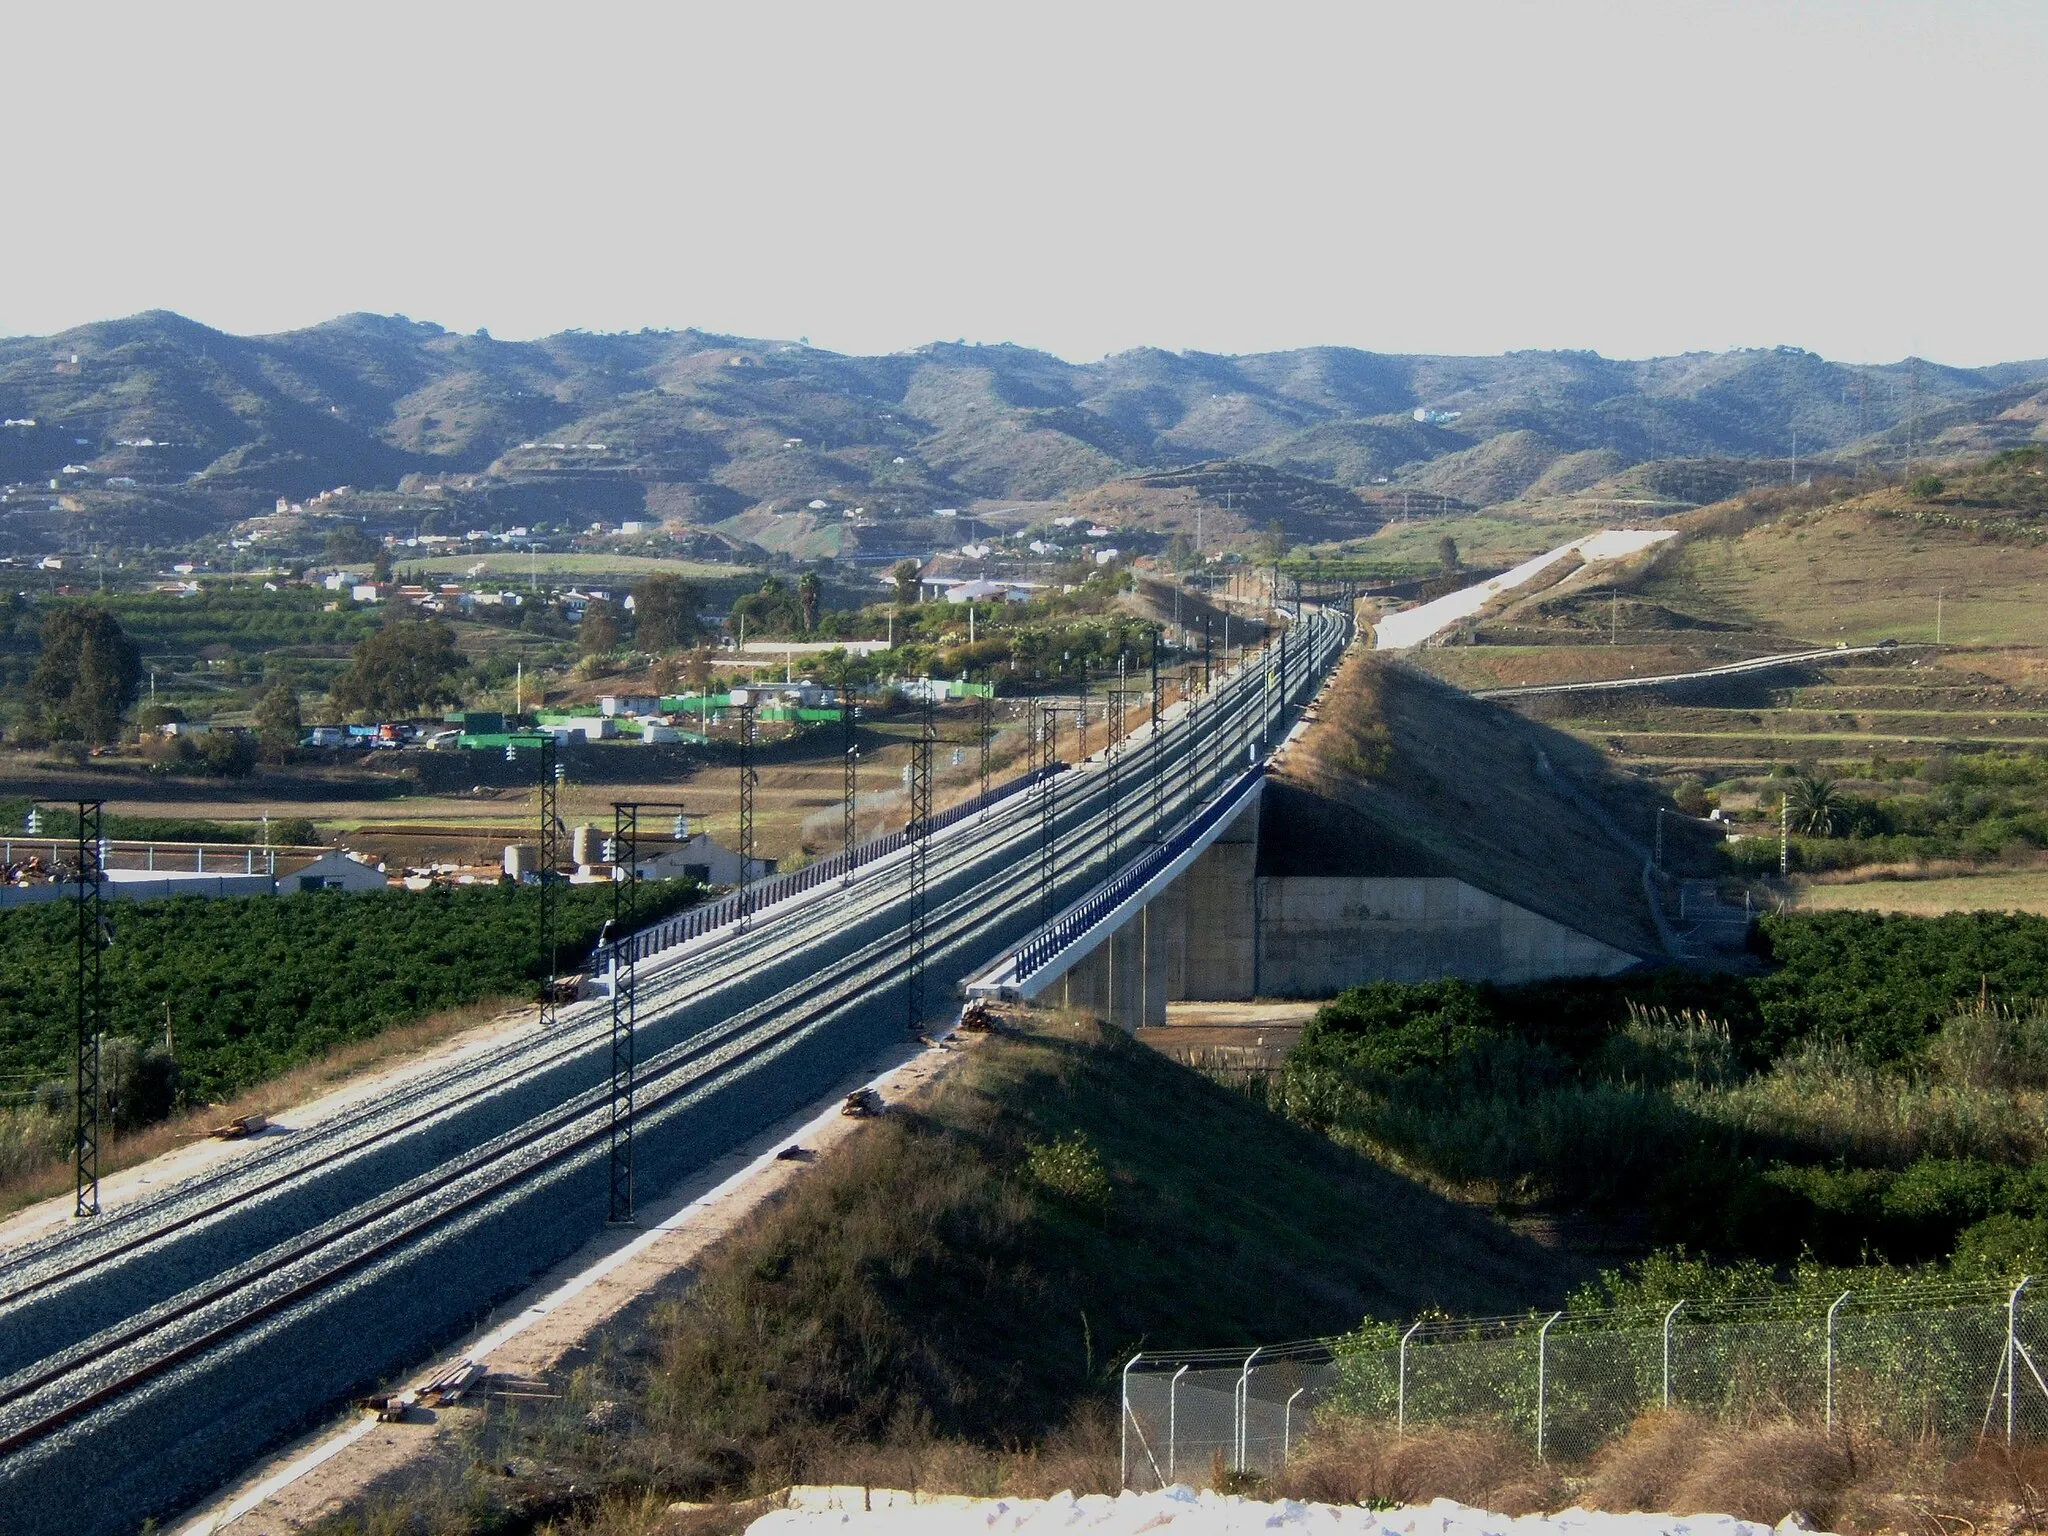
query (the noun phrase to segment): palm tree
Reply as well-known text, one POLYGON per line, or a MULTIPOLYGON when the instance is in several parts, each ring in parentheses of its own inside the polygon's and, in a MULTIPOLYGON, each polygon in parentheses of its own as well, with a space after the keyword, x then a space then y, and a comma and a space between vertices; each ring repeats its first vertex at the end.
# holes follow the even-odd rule
POLYGON ((798 580, 797 591, 803 618, 804 631, 808 633, 815 630, 820 610, 822 594, 822 583, 815 571, 806 571, 798 580))
POLYGON ((1820 774, 1801 774, 1794 777, 1786 793, 1792 829, 1803 834, 1825 837, 1833 834, 1845 807, 1834 780, 1820 774))

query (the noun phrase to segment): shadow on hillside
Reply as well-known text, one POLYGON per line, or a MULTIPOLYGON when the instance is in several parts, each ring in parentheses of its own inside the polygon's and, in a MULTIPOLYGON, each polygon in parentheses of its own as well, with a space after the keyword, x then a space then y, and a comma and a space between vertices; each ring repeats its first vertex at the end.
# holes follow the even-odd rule
MULTIPOLYGON (((1616 770, 1596 747, 1500 704, 1477 699, 1415 668, 1362 651, 1349 658, 1324 694, 1316 726, 1283 758, 1281 785, 1262 824, 1261 873, 1340 875, 1407 874, 1453 876, 1636 955, 1654 959, 1664 953, 1643 887, 1643 868, 1653 849, 1659 807, 1670 803, 1654 784, 1616 770)), ((1685 874, 1716 869, 1714 835, 1685 819, 1666 817, 1666 868, 1685 874)))

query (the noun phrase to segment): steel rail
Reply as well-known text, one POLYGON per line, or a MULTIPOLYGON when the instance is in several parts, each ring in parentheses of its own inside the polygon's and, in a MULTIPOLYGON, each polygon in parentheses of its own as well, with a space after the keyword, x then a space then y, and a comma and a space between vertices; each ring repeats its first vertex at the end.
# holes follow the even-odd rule
MULTIPOLYGON (((397 1187, 243 1266, 144 1315, 134 1324, 87 1342, 0 1386, 0 1410, 59 1382, 380 1222, 494 1166, 505 1170, 454 1201, 425 1210, 400 1231, 139 1366, 135 1371, 56 1408, 0 1439, 0 1455, 39 1437, 323 1288, 476 1203, 562 1161, 598 1138, 604 1128, 596 1125, 533 1161, 505 1167, 507 1160, 594 1115, 600 1091, 592 1087, 522 1127, 459 1154, 454 1165, 397 1187)), ((772 1046, 817 1025, 890 974, 905 930, 896 925, 814 975, 678 1043, 647 1064, 648 1112, 683 1092, 742 1075, 746 1064, 772 1046), (723 1059, 693 1075, 690 1066, 722 1054, 723 1059)), ((1009 909, 1005 900, 1036 877, 999 862, 996 872, 944 902, 937 948, 948 952, 1009 909)), ((1095 804, 1110 787, 1107 774, 1097 774, 1078 805, 1067 843, 1070 857, 1104 840, 1108 832, 1095 804)), ((1285 714, 1287 698, 1268 699, 1266 689, 1239 688, 1234 706, 1210 710, 1209 729, 1251 724, 1234 718, 1256 710, 1263 725, 1285 714)), ((953 868, 986 860, 1012 838, 963 842, 953 868)), ((1199 744, 1197 701, 1177 721, 1190 749, 1199 744)), ((664 966, 664 991, 673 991, 688 966, 664 966)), ((1243 683, 1261 663, 1251 657, 1233 682, 1243 683)), ((903 898, 868 904, 877 917, 903 898)), ((548 1065, 579 1048, 573 1045, 543 1058, 548 1065)), ((160 1239, 171 1229, 159 1228, 139 1241, 160 1239)), ((531 1075, 541 1064, 527 1060, 520 1075, 531 1075)), ((477 1065, 472 1059, 461 1068, 472 1079, 477 1065)), ((1215 690, 1220 707, 1231 689, 1215 690)), ((1328 644, 1316 648, 1327 661, 1328 644)))
MULTIPOLYGON (((268 1176, 249 1183, 246 1164, 234 1162, 120 1214, 123 1224, 146 1219, 175 1204, 179 1212, 111 1245, 95 1247, 69 1264, 0 1290, 0 1306, 10 1305, 204 1221, 219 1211, 271 1192, 348 1158, 382 1138, 393 1122, 404 1124, 416 1104, 432 1104, 437 1119, 588 1051, 599 1032, 601 1009, 592 1006, 575 1022, 573 1035, 523 1036, 402 1084, 396 1091, 315 1125, 268 1176), (214 1183, 234 1185, 214 1204, 189 1205, 194 1195, 214 1183)), ((784 912, 774 930, 758 928, 754 936, 773 945, 765 955, 758 941, 742 955, 722 941, 731 935, 724 929, 711 929, 695 952, 660 955, 646 981, 651 1009, 691 971, 701 999, 808 945, 819 917, 872 915, 878 907, 871 882, 818 891, 833 898, 784 912)), ((978 824, 979 837, 945 838, 939 878, 946 879, 1005 841, 1032 813, 1026 794, 1011 792, 996 802, 997 820, 978 824)), ((1210 719, 1210 735, 1258 702, 1249 697, 1260 659, 1249 655, 1211 697, 1237 694, 1224 720, 1210 719)), ((1197 751, 1196 713, 1201 700, 1190 699, 1165 730, 1162 746, 1177 734, 1185 751, 1197 751)), ((0 1282, 10 1273, 39 1265, 54 1243, 28 1243, 0 1260, 0 1282)), ((1103 785, 1093 783, 1071 809, 1089 813, 1103 785)), ((858 859, 862 871, 887 862, 893 847, 858 859)), ((74 1239, 109 1230, 100 1227, 65 1236, 74 1239)))
MULTIPOLYGON (((328 1223, 237 1271, 67 1355, 52 1357, 40 1371, 0 1384, 0 1410, 53 1386, 336 1245, 390 1217, 562 1133, 597 1114, 603 1091, 594 1087, 524 1128, 460 1155, 457 1165, 378 1197, 336 1223, 328 1223)), ((742 1075, 749 1061, 867 994, 871 984, 890 975, 905 930, 898 926, 832 965, 831 970, 755 1004, 721 1028, 722 1039, 692 1038, 651 1061, 642 1088, 649 1114, 683 1091, 700 1090, 742 1075), (738 1045, 701 1074, 688 1074, 689 1065, 738 1045)), ((597 1142, 608 1128, 594 1122, 569 1141, 528 1162, 514 1164, 451 1201, 426 1205, 407 1225, 138 1365, 116 1378, 0 1436, 0 1456, 32 1442, 320 1291, 481 1201, 496 1196, 597 1142)), ((1012 864, 945 903, 936 947, 948 951, 1001 914, 1007 898, 1036 878, 1012 864)), ((1083 843, 1107 842, 1107 825, 1088 816, 1075 835, 1083 843)))

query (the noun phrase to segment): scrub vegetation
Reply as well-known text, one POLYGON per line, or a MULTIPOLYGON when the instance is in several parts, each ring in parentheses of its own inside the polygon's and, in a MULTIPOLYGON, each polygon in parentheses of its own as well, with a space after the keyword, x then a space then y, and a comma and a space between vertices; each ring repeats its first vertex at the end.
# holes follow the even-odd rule
POLYGON ((1272 1092, 1288 1116, 1462 1197, 1509 1209, 1574 1208, 1639 1226, 1647 1240, 1735 1261, 1942 1264, 1972 1276, 2005 1275, 2048 1258, 2048 921, 1982 914, 1923 919, 1842 913, 1764 917, 1758 941, 1770 970, 1749 977, 1666 974, 1488 990, 1456 980, 1352 989, 1318 1011, 1272 1092))

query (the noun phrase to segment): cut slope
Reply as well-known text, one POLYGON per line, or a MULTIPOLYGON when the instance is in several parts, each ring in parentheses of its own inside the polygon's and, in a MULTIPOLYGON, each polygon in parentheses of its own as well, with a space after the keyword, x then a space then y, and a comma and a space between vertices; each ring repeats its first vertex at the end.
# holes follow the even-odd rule
POLYGON ((861 1446, 927 1447, 935 1436, 1000 1449, 1034 1442, 1115 1393, 1119 1368, 1136 1350, 1330 1334, 1368 1314, 1390 1320, 1429 1306, 1502 1313, 1552 1301, 1576 1281, 1569 1263, 1481 1213, 1444 1200, 1106 1027, 1036 1016, 983 1043, 934 1089, 828 1154, 783 1204, 756 1215, 704 1263, 690 1297, 654 1310, 635 1351, 597 1351, 619 1380, 583 1384, 589 1394, 625 1400, 642 1429, 631 1444, 606 1448, 616 1472, 639 1466, 674 1492, 765 1490, 846 1470, 861 1446))
POLYGON ((1595 749, 1499 706, 1479 701, 1386 657, 1354 649, 1324 692, 1315 725, 1285 752, 1262 829, 1261 872, 1279 875, 1428 875, 1453 877, 1633 954, 1653 959, 1664 952, 1641 884, 1642 855, 1622 842, 1644 843, 1655 822, 1654 792, 1612 776, 1595 749))

